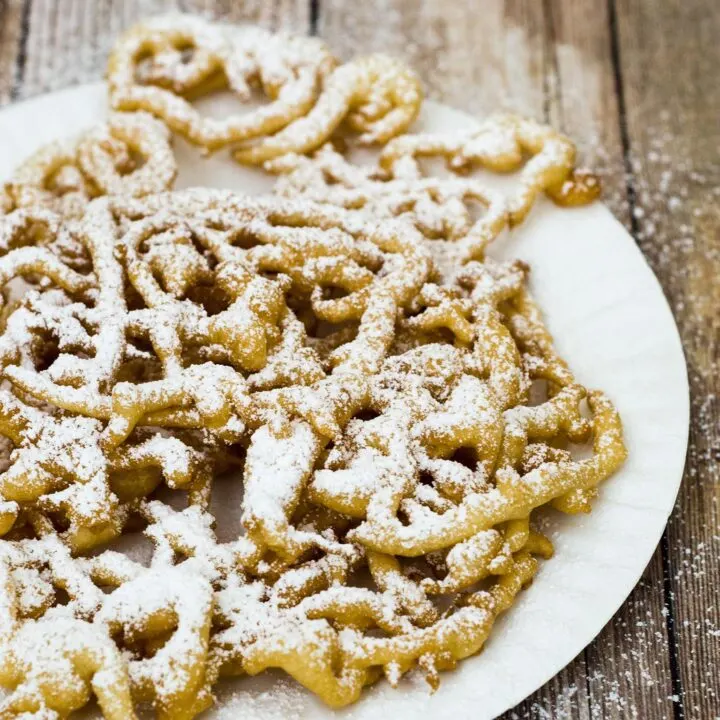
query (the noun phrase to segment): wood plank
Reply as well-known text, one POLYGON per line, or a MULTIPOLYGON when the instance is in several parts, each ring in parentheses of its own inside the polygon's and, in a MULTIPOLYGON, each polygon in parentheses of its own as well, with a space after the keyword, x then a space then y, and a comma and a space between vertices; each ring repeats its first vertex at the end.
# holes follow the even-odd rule
POLYGON ((18 67, 18 60, 21 56, 20 50, 22 33, 23 11, 24 4, 22 0, 9 0, 0 3, 0 105, 4 104, 12 98, 18 67))
POLYGON ((544 108, 543 68, 545 59, 545 48, 542 4, 531 0, 487 0, 480 6, 473 0, 456 0, 450 3, 439 0, 390 0, 386 2, 358 2, 351 0, 322 0, 318 31, 342 57, 348 58, 355 54, 382 51, 404 58, 422 75, 430 97, 474 113, 482 114, 505 109, 542 117, 544 108))
POLYGON ((84 0, 32 0, 26 50, 27 61, 21 79, 20 97, 26 97, 63 87, 101 78, 109 50, 120 32, 144 17, 160 13, 179 10, 199 13, 212 17, 231 21, 256 23, 272 29, 280 28, 302 33, 309 31, 310 12, 307 0, 280 0, 239 3, 228 0, 102 0, 90 3, 84 0))
POLYGON ((718 472, 720 375, 718 371, 720 328, 720 213, 717 205, 720 198, 720 95, 717 88, 717 69, 720 65, 720 16, 715 2, 671 0, 664 2, 618 0, 617 21, 628 138, 634 181, 636 227, 641 245, 658 276, 674 311, 684 343, 692 394, 692 424, 686 473, 677 508, 669 526, 665 553, 668 575, 666 587, 667 603, 674 615, 672 656, 678 697, 685 719, 720 718, 720 640, 717 592, 720 586, 719 479, 718 472))
POLYGON ((554 81, 549 84, 549 120, 569 135, 578 145, 582 161, 603 177, 604 183, 603 201, 609 204, 615 215, 629 226, 629 217, 624 162, 611 46, 610 27, 607 5, 593 0, 548 0, 546 4, 547 24, 554 60, 547 65, 553 70, 554 81))

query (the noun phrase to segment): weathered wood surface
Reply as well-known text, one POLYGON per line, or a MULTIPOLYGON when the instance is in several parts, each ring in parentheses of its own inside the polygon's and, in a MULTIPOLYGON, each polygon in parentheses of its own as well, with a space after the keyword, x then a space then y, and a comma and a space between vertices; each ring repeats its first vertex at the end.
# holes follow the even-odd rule
POLYGON ((616 22, 620 71, 633 203, 639 209, 634 226, 639 243, 661 281, 674 312, 684 343, 692 394, 692 423, 685 481, 661 549, 666 577, 665 590, 671 639, 670 656, 673 669, 673 692, 681 697, 681 708, 687 718, 717 718, 720 714, 720 626, 718 594, 720 588, 719 535, 720 385, 720 98, 717 75, 720 64, 720 10, 716 3, 678 0, 660 2, 621 0, 618 4, 616 22))
POLYGON ((693 407, 690 449, 684 484, 671 523, 639 586, 595 642, 551 682, 504 717, 519 718, 716 720, 720 715, 719 529, 720 387, 720 82, 720 10, 714 0, 417 0, 246 0, 0 0, 0 104, 100 77, 111 41, 123 27, 150 13, 176 9, 324 36, 343 57, 379 49, 407 58, 422 75, 431 97, 478 114, 507 108, 550 120, 577 140, 588 164, 603 171, 606 201, 631 230, 659 278, 678 321, 688 361, 693 407))

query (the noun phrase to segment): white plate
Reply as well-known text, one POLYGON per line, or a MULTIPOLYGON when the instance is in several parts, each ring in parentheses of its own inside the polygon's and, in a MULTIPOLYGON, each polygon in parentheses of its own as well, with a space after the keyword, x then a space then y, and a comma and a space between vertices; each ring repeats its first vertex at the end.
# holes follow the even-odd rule
MULTIPOLYGON (((618 474, 603 485, 591 516, 551 516, 551 532, 557 555, 543 564, 534 583, 496 626, 482 654, 463 662, 455 672, 443 674, 440 690, 430 696, 422 684, 408 679, 395 691, 383 682, 368 690, 358 704, 337 713, 327 709, 296 684, 275 674, 237 680, 220 688, 218 708, 209 715, 219 718, 375 718, 383 716, 410 719, 423 717, 482 720, 492 718, 521 701, 569 663, 599 633, 637 583, 658 542, 675 501, 683 471, 689 424, 688 385, 684 358, 674 321, 659 285, 632 238, 601 203, 566 211, 542 200, 521 227, 499 242, 494 250, 501 256, 522 258, 532 266, 531 285, 563 356, 569 361, 581 383, 605 390, 617 405, 625 426, 630 459, 618 474)), ((6 179, 15 165, 44 142, 74 134, 102 119, 105 113, 105 88, 98 83, 40 97, 0 111, 0 178, 6 179)), ((273 179, 236 165, 220 154, 208 160, 183 143, 177 145, 180 167, 179 186, 205 185, 254 192, 270 189, 273 179)), ((471 116, 427 101, 418 127, 451 131, 473 125, 471 116)), ((223 110, 217 102, 210 108, 213 114, 223 110)))

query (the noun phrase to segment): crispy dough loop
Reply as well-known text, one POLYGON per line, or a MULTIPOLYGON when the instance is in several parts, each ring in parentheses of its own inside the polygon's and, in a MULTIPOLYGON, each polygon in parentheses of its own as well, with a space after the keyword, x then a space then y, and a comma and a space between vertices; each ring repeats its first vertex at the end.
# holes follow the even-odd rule
POLYGON ((509 220, 511 225, 518 225, 524 220, 539 194, 544 191, 554 202, 564 206, 581 205, 596 199, 600 193, 600 180, 589 172, 575 170, 576 147, 568 138, 549 127, 533 120, 510 115, 500 115, 482 122, 478 128, 464 133, 405 135, 388 143, 381 154, 380 165, 388 170, 407 163, 407 158, 432 157, 444 157, 451 169, 463 172, 479 166, 500 174, 520 170, 519 189, 509 198, 509 220))
MULTIPOLYGON (((0 216, 0 287, 3 291, 0 302, 4 302, 6 296, 10 296, 16 304, 28 289, 30 281, 35 284, 39 281, 46 287, 60 288, 68 293, 86 299, 94 283, 92 278, 73 269, 58 252, 57 240, 64 235, 61 218, 52 211, 37 207, 15 210, 4 216, 0 216)), ((12 351, 5 339, 6 352, 12 355, 12 351)), ((0 356, 6 354, 0 350, 0 356)))
POLYGON ((345 649, 350 667, 365 668, 375 665, 386 666, 394 663, 401 668, 411 666, 425 656, 431 667, 439 660, 440 670, 449 660, 451 668, 453 662, 477 653, 487 638, 496 618, 511 605, 515 595, 531 580, 537 569, 537 562, 528 553, 521 553, 513 564, 513 569, 505 575, 487 592, 481 591, 464 600, 467 604, 428 628, 416 631, 411 638, 400 636, 384 638, 346 636, 345 649))
POLYGON ((453 176, 448 178, 428 176, 414 157, 409 155, 392 164, 363 166, 352 164, 328 142, 309 157, 294 153, 285 155, 264 164, 267 170, 281 175, 274 188, 276 194, 286 197, 298 197, 360 211, 374 217, 403 217, 411 220, 428 240, 428 248, 442 271, 444 265, 465 263, 473 259, 482 260, 487 247, 508 224, 509 218, 504 195, 488 188, 476 179, 453 176), (477 204, 483 209, 478 218, 474 217, 477 204))
POLYGON ((243 28, 232 33, 197 17, 175 14, 153 19, 131 28, 117 43, 108 61, 108 79, 111 106, 116 110, 148 112, 161 120, 172 130, 192 143, 210 151, 276 132, 309 112, 314 105, 323 79, 334 67, 335 61, 327 47, 318 39, 271 34, 259 28, 243 28), (243 100, 249 100, 251 87, 260 87, 272 101, 258 109, 220 119, 204 116, 191 105, 191 100, 224 89, 231 89, 243 100))
POLYGON ((416 74, 399 60, 382 54, 375 54, 355 59, 335 69, 324 82, 321 94, 311 111, 276 134, 234 151, 232 156, 242 164, 259 165, 289 153, 306 153, 321 147, 344 122, 358 134, 358 143, 366 145, 386 142, 391 138, 406 131, 418 115, 423 97, 422 87, 416 74))
POLYGON ((60 514, 67 526, 61 536, 66 543, 76 551, 86 550, 116 537, 122 532, 126 515, 123 503, 135 499, 138 488, 149 494, 164 480, 171 488, 190 488, 196 483, 207 458, 177 438, 163 438, 157 435, 137 439, 106 455, 101 448, 101 427, 99 421, 81 417, 56 417, 36 408, 25 405, 4 390, 0 396, 0 431, 12 439, 15 449, 8 469, 0 475, 0 496, 6 509, 2 535, 9 533, 18 517, 17 508, 60 514), (138 485, 130 496, 123 493, 118 474, 130 472, 150 472, 147 486, 138 485))
POLYGON ((53 713, 52 717, 64 716, 86 705, 92 692, 95 696, 105 718, 109 720, 132 720, 137 717, 134 711, 129 684, 121 655, 112 640, 84 621, 50 615, 40 620, 24 623, 12 637, 3 639, 4 652, 0 662, 0 683, 13 690, 0 704, 0 714, 4 717, 16 717, 29 715, 48 717, 43 713, 53 713), (50 672, 45 657, 56 657, 50 672))
MULTIPOLYGON (((0 642, 4 646, 0 660, 0 684, 10 689, 9 695, 0 702, 0 713, 7 718, 26 713, 56 712, 63 716, 84 706, 93 691, 106 719, 135 718, 125 664, 119 651, 110 639, 84 620, 52 612, 37 620, 23 620, 21 616, 23 583, 19 582, 22 569, 14 565, 12 554, 0 554, 0 642), (48 666, 47 658, 53 658, 48 666)), ((25 558, 21 549, 20 556, 20 565, 25 558)))
POLYGON ((211 705, 212 701, 204 672, 208 653, 213 594, 209 582, 203 578, 184 573, 181 567, 158 571, 151 570, 123 584, 109 596, 97 617, 99 623, 106 626, 111 636, 121 632, 126 643, 141 641, 150 645, 156 637, 163 642, 152 657, 129 661, 128 669, 134 700, 138 702, 151 702, 158 712, 158 719, 192 718, 211 705))
POLYGON ((470 495, 458 506, 440 515, 435 515, 429 533, 411 525, 404 526, 397 520, 385 518, 383 524, 366 522, 350 535, 353 539, 376 551, 400 555, 415 556, 453 545, 482 530, 522 515, 576 488, 588 491, 615 472, 625 460, 626 451, 622 442, 622 429, 618 415, 606 397, 596 392, 589 394, 588 402, 594 413, 593 423, 595 455, 591 459, 573 462, 546 463, 523 478, 506 470, 501 489, 482 495, 470 495), (463 522, 456 522, 459 515, 464 518, 463 522))
POLYGON ((104 195, 122 195, 137 197, 170 189, 178 172, 167 129, 147 113, 119 113, 111 113, 106 122, 92 129, 75 142, 55 142, 43 147, 30 157, 17 169, 5 187, 6 213, 13 209, 44 209, 53 211, 66 218, 80 218, 91 199, 104 195))
POLYGON ((253 435, 247 454, 244 474, 243 523, 251 537, 255 538, 284 558, 294 560, 307 550, 317 544, 319 538, 312 533, 299 531, 291 526, 289 520, 297 508, 302 493, 315 465, 316 460, 323 446, 322 441, 307 423, 296 421, 281 433, 275 433, 267 426, 259 428, 253 435), (288 444, 293 447, 293 453, 284 452, 288 444))
MULTIPOLYGON (((10 365, 4 369, 5 375, 13 384, 29 394, 69 411, 95 418, 106 418, 109 411, 109 399, 106 394, 123 360, 126 317, 122 270, 114 254, 113 242, 117 231, 105 201, 93 204, 80 222, 78 234, 89 256, 94 273, 83 280, 88 285, 92 279, 95 301, 92 307, 73 304, 61 299, 54 313, 55 333, 58 337, 59 355, 47 369, 39 372, 33 367, 41 358, 18 365, 10 365), (64 338, 72 326, 72 339, 68 338, 68 351, 78 342, 88 356, 79 358, 72 352, 65 352, 64 338)), ((37 317, 47 313, 47 303, 39 302, 27 306, 29 312, 19 317, 22 322, 16 333, 51 329, 37 323, 37 317)), ((12 347, 11 338, 6 335, 3 339, 12 347)), ((13 356, 9 348, 7 354, 13 356)))
POLYGON ((76 149, 72 143, 57 141, 41 148, 28 158, 15 171, 12 178, 5 186, 8 209, 23 209, 42 208, 52 210, 63 216, 75 217, 81 214, 90 197, 90 192, 85 179, 77 166, 76 149))
POLYGON ((178 173, 167 129, 146 113, 113 113, 106 123, 85 136, 78 145, 77 154, 78 165, 91 184, 96 195, 119 195, 139 197, 164 191, 171 188, 178 173))

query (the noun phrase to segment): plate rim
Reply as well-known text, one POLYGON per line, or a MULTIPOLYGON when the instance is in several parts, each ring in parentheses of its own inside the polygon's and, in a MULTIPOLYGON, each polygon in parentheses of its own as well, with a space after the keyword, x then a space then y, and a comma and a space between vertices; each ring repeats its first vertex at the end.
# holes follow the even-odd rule
MULTIPOLYGON (((643 263, 647 272, 653 279, 658 296, 656 303, 662 301, 663 309, 673 328, 672 342, 679 354, 672 362, 682 362, 683 372, 678 374, 674 381, 681 385, 677 390, 683 398, 683 404, 679 411, 678 428, 682 427, 682 458, 676 457, 678 478, 675 482, 671 502, 668 489, 667 501, 662 509, 663 523, 657 523, 657 532, 652 534, 652 549, 642 559, 642 569, 626 592, 619 593, 613 602, 607 604, 603 617, 592 623, 598 626, 590 638, 581 645, 571 657, 559 667, 552 665, 551 670, 543 674, 543 679, 531 689, 519 696, 509 698, 506 706, 499 710, 498 715, 513 707, 545 684, 563 669, 599 635, 626 601, 639 581, 652 558, 665 530, 667 522, 675 507, 684 475, 690 427, 690 391, 687 364, 682 340, 669 303, 662 286, 633 237, 602 203, 597 203, 603 208, 626 237, 643 263)), ((21 116, 25 113, 32 113, 34 108, 52 104, 56 102, 66 103, 72 100, 82 103, 95 103, 105 92, 105 82, 93 82, 68 87, 10 103, 0 109, 0 127, 15 115, 21 116)), ((432 112, 449 110, 474 122, 478 120, 465 112, 431 100, 426 100, 424 106, 432 112)), ((1 160, 0 162, 0 176, 7 174, 1 160)), ((480 718, 476 707, 473 717, 480 718)), ((454 712, 454 718, 465 717, 454 712)), ((616 475, 622 477, 622 468, 616 475)), ((635 563, 639 567, 641 561, 637 559, 635 563)), ((85 125, 78 125, 79 130, 85 125)), ((350 711, 357 706, 350 706, 350 711)))

